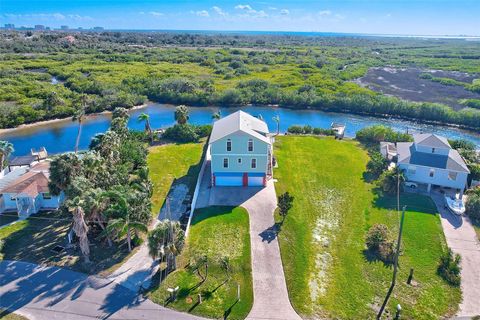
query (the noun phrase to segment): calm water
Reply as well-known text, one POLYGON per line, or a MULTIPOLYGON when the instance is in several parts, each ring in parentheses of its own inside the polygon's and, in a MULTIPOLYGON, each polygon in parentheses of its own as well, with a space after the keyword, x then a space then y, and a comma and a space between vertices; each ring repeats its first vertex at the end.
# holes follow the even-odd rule
MULTIPOLYGON (((329 128, 332 122, 346 123, 346 136, 354 137, 359 129, 375 124, 383 124, 388 125, 399 131, 420 132, 433 132, 451 138, 463 138, 473 141, 480 147, 480 134, 456 129, 415 123, 413 122, 369 117, 336 113, 329 113, 311 110, 294 110, 270 107, 260 107, 248 106, 241 109, 255 116, 261 115, 273 133, 276 129, 276 125, 272 118, 276 115, 280 115, 280 131, 285 132, 289 126, 309 124, 313 127, 329 128)), ((15 148, 15 155, 25 155, 33 148, 46 147, 50 153, 58 153, 73 150, 78 126, 70 120, 58 122, 29 128, 23 128, 0 135, 0 139, 12 142, 15 148)), ((145 108, 132 111, 128 127, 142 131, 145 125, 137 120, 138 115, 144 112, 150 115, 152 128, 164 128, 174 124, 173 114, 175 106, 160 104, 152 104, 145 108)), ((80 149, 86 149, 91 139, 95 134, 106 131, 109 127, 112 115, 106 114, 88 117, 84 122, 80 144, 80 149)), ((212 114, 220 109, 223 117, 238 110, 240 108, 190 107, 190 123, 197 124, 212 124, 212 114)))

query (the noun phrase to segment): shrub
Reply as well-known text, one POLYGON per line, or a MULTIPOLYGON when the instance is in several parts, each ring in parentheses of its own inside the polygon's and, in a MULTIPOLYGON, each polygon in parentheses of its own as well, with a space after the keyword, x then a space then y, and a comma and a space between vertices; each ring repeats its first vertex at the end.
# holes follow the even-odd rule
POLYGON ((460 255, 456 254, 454 255, 451 249, 448 247, 448 251, 440 257, 440 261, 439 265, 437 269, 437 273, 446 281, 450 284, 454 286, 459 286, 461 281, 460 271, 461 271, 460 263, 461 259, 460 255))
POLYGON ((285 192, 278 197, 278 201, 279 213, 282 217, 283 221, 284 220, 288 213, 291 208, 292 208, 293 204, 294 197, 289 194, 289 192, 285 192))
POLYGON ((385 262, 392 262, 394 258, 395 251, 395 247, 394 243, 390 239, 389 234, 389 230, 387 226, 383 224, 374 224, 369 230, 367 234, 366 242, 367 247, 370 252, 375 254, 379 259, 385 262))
POLYGON ((303 128, 303 133, 306 134, 311 134, 313 132, 313 128, 309 125, 305 125, 303 128))
POLYGON ((172 127, 166 129, 163 135, 164 138, 177 142, 183 143, 194 142, 198 142, 199 137, 194 126, 187 124, 179 125, 181 124, 177 124, 172 127))
POLYGON ((331 129, 315 128, 313 130, 313 134, 317 135, 334 136, 335 136, 335 131, 331 129))
POLYGON ((383 191, 390 195, 394 195, 397 193, 398 181, 399 179, 400 185, 400 193, 402 190, 404 180, 405 182, 405 177, 402 171, 401 171, 397 168, 398 169, 384 171, 381 175, 378 182, 379 186, 381 187, 383 191))
POLYGON ((374 224, 369 230, 367 234, 366 240, 366 244, 369 250, 374 250, 374 251, 379 249, 380 245, 388 241, 388 228, 386 225, 382 224, 374 224))
POLYGON ((383 171, 387 169, 387 164, 388 166, 387 160, 377 151, 375 151, 370 154, 370 160, 367 164, 367 168, 368 172, 369 172, 377 178, 378 177, 383 173, 383 171))
POLYGON ((287 131, 289 132, 287 133, 296 134, 301 134, 303 133, 303 129, 302 127, 297 125, 292 125, 294 126, 290 126, 287 131))
POLYGON ((478 222, 479 221, 480 221, 480 192, 476 192, 469 195, 467 201, 465 205, 466 212, 469 217, 473 220, 478 222))
POLYGON ((210 134, 212 130, 212 125, 198 125, 200 126, 195 126, 195 131, 199 138, 208 137, 210 134))
POLYGON ((375 126, 366 127, 360 130, 356 134, 356 139, 364 143, 377 143, 381 141, 398 142, 408 142, 414 140, 409 134, 397 132, 391 128, 386 126, 380 125, 373 125, 375 126))

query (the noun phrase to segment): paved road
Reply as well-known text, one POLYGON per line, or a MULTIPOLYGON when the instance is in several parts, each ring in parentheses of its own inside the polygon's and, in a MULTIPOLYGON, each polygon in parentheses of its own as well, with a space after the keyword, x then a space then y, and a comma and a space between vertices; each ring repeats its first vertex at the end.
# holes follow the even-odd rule
POLYGON ((247 318, 253 320, 278 319, 301 319, 296 313, 291 305, 288 295, 278 242, 274 228, 274 222, 273 213, 277 205, 276 195, 273 182, 269 181, 267 187, 261 188, 225 187, 221 188, 217 187, 209 189, 209 205, 223 205, 242 206, 249 212, 250 222, 250 233, 252 256, 252 268, 254 299, 254 304, 247 318))
POLYGON ((164 308, 150 301, 139 296, 132 291, 112 281, 55 267, 44 267, 24 262, 0 261, 0 307, 10 310, 27 317, 31 320, 51 320, 118 319, 147 319, 166 320, 177 319, 181 320, 200 319, 196 317, 164 308))
POLYGON ((458 317, 471 317, 476 315, 480 315, 480 243, 477 237, 474 229, 471 223, 467 217, 460 217, 453 214, 444 208, 444 200, 443 195, 433 192, 431 196, 436 204, 441 216, 441 222, 448 246, 456 253, 460 254, 462 258, 461 265, 462 268, 461 273, 462 280, 461 285, 463 299, 459 307, 458 317))

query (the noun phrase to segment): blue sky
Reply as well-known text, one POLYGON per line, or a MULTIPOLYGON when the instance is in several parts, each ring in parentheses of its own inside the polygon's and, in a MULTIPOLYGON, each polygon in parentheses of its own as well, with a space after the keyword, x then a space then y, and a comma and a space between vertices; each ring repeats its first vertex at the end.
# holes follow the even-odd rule
POLYGON ((243 0, 235 1, 207 0, 187 1, 171 0, 167 1, 85 0, 0 0, 0 24, 13 23, 17 26, 41 24, 57 28, 61 25, 89 28, 95 26, 101 26, 111 29, 163 29, 186 30, 225 30, 302 31, 386 34, 445 35, 480 35, 480 0, 316 0, 306 0, 253 1, 243 0))

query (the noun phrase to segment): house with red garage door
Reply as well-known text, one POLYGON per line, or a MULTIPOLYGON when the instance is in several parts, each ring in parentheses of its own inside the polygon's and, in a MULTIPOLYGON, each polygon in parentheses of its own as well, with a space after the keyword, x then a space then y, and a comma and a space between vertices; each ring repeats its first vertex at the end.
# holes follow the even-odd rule
POLYGON ((238 111, 219 120, 214 123, 212 132, 210 138, 209 145, 211 160, 212 186, 254 186, 258 187, 265 186, 268 179, 272 178, 272 144, 267 124, 265 122, 242 111, 238 111))

